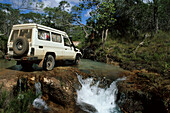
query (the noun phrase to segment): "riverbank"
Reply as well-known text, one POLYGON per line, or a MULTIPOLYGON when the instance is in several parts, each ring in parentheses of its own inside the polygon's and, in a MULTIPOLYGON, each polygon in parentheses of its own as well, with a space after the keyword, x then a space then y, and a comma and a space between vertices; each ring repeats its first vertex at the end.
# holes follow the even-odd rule
MULTIPOLYGON (((132 40, 112 39, 107 39, 105 51, 100 47, 94 51, 90 49, 91 56, 85 56, 91 59, 103 62, 110 64, 117 65, 126 70, 130 70, 132 72, 130 76, 128 76, 126 80, 118 84, 119 93, 118 98, 118 103, 121 108, 126 112, 151 112, 158 113, 162 112, 169 113, 170 93, 170 48, 170 34, 166 33, 160 33, 152 37, 147 37, 136 40, 136 39, 132 40)), ((93 48, 93 42, 91 46, 93 48)))
POLYGON ((3 85, 0 89, 0 99, 1 97, 0 104, 0 112, 28 112, 35 113, 39 112, 58 113, 87 113, 83 111, 76 105, 75 99, 76 97, 76 92, 75 88, 79 88, 79 84, 76 73, 80 74, 81 75, 85 78, 91 76, 87 74, 82 72, 75 68, 67 67, 56 67, 54 70, 46 72, 47 71, 40 71, 26 72, 8 69, 4 70, 0 72, 0 81, 3 85), (42 107, 42 110, 36 109, 31 105, 33 101, 36 97, 37 99, 35 85, 34 87, 35 82, 40 82, 41 84, 42 99, 47 103, 49 109, 44 111, 42 107))
MULTIPOLYGON (((82 110, 81 111, 82 106, 77 104, 76 100, 77 96, 77 91, 81 85, 78 79, 77 74, 81 76, 84 79, 89 78, 93 78, 94 84, 100 80, 100 87, 103 88, 108 86, 115 80, 125 75, 123 70, 115 66, 110 65, 103 63, 98 62, 94 62, 90 60, 84 60, 77 66, 59 66, 55 67, 52 71, 44 71, 41 69, 34 70, 27 72, 22 70, 21 65, 15 65, 16 62, 7 62, 5 60, 1 60, 1 64, 6 63, 6 65, 1 66, 0 75, 0 83, 3 83, 3 85, 0 89, 0 112, 16 112, 14 111, 23 112, 31 112, 35 113, 39 112, 58 113, 88 113, 82 110), (35 98, 37 98, 36 93, 35 83, 41 83, 42 98, 46 103, 49 109, 47 111, 42 108, 41 110, 34 108, 32 104, 35 98)), ((94 111, 94 107, 85 103, 82 105, 89 110, 94 111)))

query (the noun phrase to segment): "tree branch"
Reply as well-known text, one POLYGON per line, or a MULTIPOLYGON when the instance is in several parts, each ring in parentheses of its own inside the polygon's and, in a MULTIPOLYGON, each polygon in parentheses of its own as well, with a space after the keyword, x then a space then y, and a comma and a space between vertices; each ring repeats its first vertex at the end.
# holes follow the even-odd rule
POLYGON ((86 25, 85 25, 81 23, 79 18, 77 16, 76 18, 76 22, 82 26, 83 27, 83 31, 84 31, 86 35, 85 38, 86 38, 90 35, 86 32, 88 31, 84 28, 86 27, 92 29, 94 30, 92 31, 96 31, 93 27, 86 25))

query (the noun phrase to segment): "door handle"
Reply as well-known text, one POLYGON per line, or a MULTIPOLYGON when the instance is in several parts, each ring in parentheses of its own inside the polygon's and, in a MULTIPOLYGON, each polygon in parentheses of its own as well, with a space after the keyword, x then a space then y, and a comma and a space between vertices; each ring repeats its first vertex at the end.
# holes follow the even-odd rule
POLYGON ((39 46, 39 48, 43 48, 43 46, 39 46))

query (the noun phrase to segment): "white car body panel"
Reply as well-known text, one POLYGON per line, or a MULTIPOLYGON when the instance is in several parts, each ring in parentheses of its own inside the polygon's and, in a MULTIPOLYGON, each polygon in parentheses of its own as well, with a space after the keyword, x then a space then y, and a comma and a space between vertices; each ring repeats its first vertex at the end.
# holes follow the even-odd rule
POLYGON ((80 51, 75 51, 73 47, 69 46, 64 46, 64 37, 67 37, 70 42, 71 43, 70 39, 69 39, 67 34, 65 32, 48 27, 41 25, 33 23, 29 24, 24 24, 14 25, 11 31, 11 33, 8 40, 8 55, 14 55, 14 52, 9 49, 13 47, 13 42, 10 42, 11 40, 12 35, 14 30, 20 30, 18 31, 25 29, 32 29, 32 33, 31 38, 29 42, 29 49, 27 55, 28 57, 31 56, 31 48, 34 48, 34 54, 33 56, 38 58, 38 60, 42 60, 45 57, 46 53, 55 53, 55 59, 58 60, 74 60, 77 54, 78 54, 82 55, 80 51), (43 30, 47 32, 49 32, 50 36, 50 41, 46 40, 39 39, 38 36, 39 30, 43 30), (52 41, 52 37, 51 33, 55 33, 61 35, 62 42, 54 42, 52 41))

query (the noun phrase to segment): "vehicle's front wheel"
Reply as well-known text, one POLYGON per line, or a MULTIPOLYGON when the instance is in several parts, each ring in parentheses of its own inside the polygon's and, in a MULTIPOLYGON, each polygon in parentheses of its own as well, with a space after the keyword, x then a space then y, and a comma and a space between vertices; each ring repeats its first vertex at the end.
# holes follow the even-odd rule
POLYGON ((55 61, 54 56, 49 54, 50 55, 46 55, 45 60, 44 58, 43 69, 48 71, 53 69, 55 65, 55 61))
POLYGON ((80 55, 77 55, 75 59, 74 64, 77 65, 80 63, 80 57, 81 59, 80 55))

